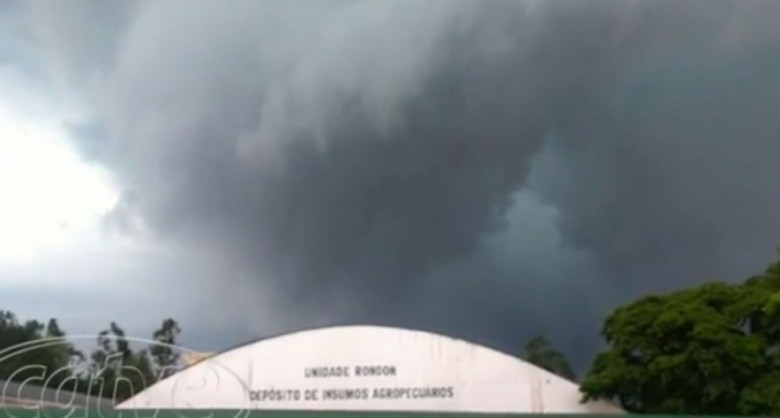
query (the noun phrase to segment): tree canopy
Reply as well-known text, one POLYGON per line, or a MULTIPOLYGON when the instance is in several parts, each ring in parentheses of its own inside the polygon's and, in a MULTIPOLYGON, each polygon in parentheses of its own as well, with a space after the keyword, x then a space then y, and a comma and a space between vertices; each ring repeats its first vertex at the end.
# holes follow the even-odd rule
POLYGON ((98 333, 96 340, 96 347, 88 358, 73 347, 56 319, 50 319, 46 325, 34 320, 22 322, 10 311, 0 311, 0 379, 21 382, 34 377, 34 384, 51 388, 57 388, 111 398, 118 401, 126 399, 159 379, 171 375, 178 363, 178 355, 175 351, 176 339, 181 330, 177 322, 171 318, 163 320, 159 329, 152 334, 153 341, 145 348, 134 351, 123 330, 116 322, 111 322, 108 328, 98 333))
MULTIPOLYGON (((604 399, 618 402, 629 412, 661 414, 716 415, 780 415, 780 260, 757 275, 737 284, 715 282, 661 295, 650 295, 618 308, 606 318, 602 331, 608 347, 596 357, 581 384, 583 400, 604 399)), ((23 381, 31 377, 40 378, 42 369, 46 386, 123 400, 156 381, 174 372, 179 360, 175 348, 181 328, 175 319, 166 318, 152 334, 151 344, 141 349, 133 347, 120 326, 115 321, 97 335, 95 350, 87 357, 75 349, 55 318, 44 324, 34 320, 22 322, 11 312, 0 310, 0 380, 23 381), (46 339, 60 340, 55 344, 38 344, 46 339)), ((523 357, 528 361, 565 378, 576 381, 574 372, 563 354, 555 350, 545 338, 540 336, 527 342, 523 357)))
POLYGON ((572 381, 576 381, 576 376, 564 354, 552 348, 549 342, 543 336, 537 336, 529 341, 526 345, 523 358, 529 362, 557 375, 563 377, 572 381))
POLYGON ((46 325, 35 320, 21 322, 11 311, 0 311, 0 379, 20 381, 31 378, 38 378, 43 374, 45 381, 51 386, 58 386, 63 383, 66 388, 72 375, 69 366, 84 356, 65 341, 53 344, 37 344, 38 340, 46 338, 55 340, 65 335, 54 318, 46 325))
POLYGON ((762 273, 740 284, 712 283, 663 295, 648 296, 616 310, 606 319, 602 333, 609 347, 597 356, 581 387, 585 400, 604 399, 617 400, 627 411, 648 413, 780 415, 780 262, 775 262, 762 273))
POLYGON ((120 401, 127 399, 157 381, 173 374, 178 360, 178 354, 174 349, 177 337, 181 330, 176 320, 170 318, 162 321, 160 328, 152 333, 154 343, 145 348, 134 351, 126 338, 124 330, 115 323, 111 321, 109 328, 100 332, 97 339, 98 349, 92 353, 92 379, 87 387, 89 392, 120 401))

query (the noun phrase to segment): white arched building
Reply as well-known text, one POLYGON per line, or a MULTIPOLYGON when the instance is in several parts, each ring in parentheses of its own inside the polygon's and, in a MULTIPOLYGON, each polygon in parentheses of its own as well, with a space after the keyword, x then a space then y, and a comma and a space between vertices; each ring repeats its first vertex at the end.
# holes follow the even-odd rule
POLYGON ((292 333, 255 342, 217 354, 151 386, 134 397, 120 404, 116 408, 314 410, 331 411, 478 412, 493 413, 584 413, 588 414, 623 413, 619 408, 606 402, 582 403, 578 385, 521 360, 486 347, 426 332, 378 326, 339 326, 292 333))

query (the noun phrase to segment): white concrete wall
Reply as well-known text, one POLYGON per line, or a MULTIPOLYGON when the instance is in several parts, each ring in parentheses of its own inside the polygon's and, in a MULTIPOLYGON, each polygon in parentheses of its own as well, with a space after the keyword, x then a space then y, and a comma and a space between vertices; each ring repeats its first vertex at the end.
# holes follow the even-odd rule
POLYGON ((603 402, 580 404, 581 395, 577 385, 518 359, 484 347, 426 332, 371 326, 346 326, 299 332, 258 342, 217 355, 156 384, 122 404, 118 408, 199 408, 327 410, 535 413, 621 413, 618 408, 603 402), (348 367, 351 377, 305 377, 305 370, 312 367, 348 367), (392 376, 354 376, 354 367, 381 365, 393 367, 397 373, 392 376), (322 399, 332 390, 357 390, 351 394, 366 395, 351 399, 322 399), (282 391, 286 399, 269 400, 270 390, 282 391), (394 399, 381 398, 388 390, 405 395, 394 399), (437 397, 415 397, 425 392, 436 393, 437 397), (423 388, 437 388, 434 392, 423 388))

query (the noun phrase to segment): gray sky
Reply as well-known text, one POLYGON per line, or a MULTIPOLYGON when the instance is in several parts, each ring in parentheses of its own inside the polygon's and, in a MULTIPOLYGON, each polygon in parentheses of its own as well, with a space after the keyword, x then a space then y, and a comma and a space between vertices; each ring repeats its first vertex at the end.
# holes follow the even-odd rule
POLYGON ((187 345, 215 350, 270 333, 324 324, 365 322, 425 328, 518 352, 523 342, 538 332, 547 335, 582 367, 598 348, 600 323, 608 311, 645 293, 679 288, 711 280, 741 280, 770 263, 780 240, 780 191, 776 179, 780 168, 780 27, 780 4, 775 1, 668 0, 540 1, 459 0, 219 1, 109 2, 81 0, 65 3, 5 2, 0 39, 0 83, 9 113, 33 122, 47 119, 85 162, 104 170, 120 200, 96 232, 56 253, 40 253, 34 261, 0 263, 6 305, 38 317, 59 316, 66 330, 87 331, 115 319, 131 332, 146 334, 167 314, 181 320, 187 345))

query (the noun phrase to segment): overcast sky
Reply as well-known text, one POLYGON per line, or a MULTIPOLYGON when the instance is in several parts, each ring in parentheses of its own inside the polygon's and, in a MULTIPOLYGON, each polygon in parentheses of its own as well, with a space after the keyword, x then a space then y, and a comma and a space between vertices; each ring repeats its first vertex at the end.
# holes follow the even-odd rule
POLYGON ((544 333, 582 368, 599 347, 601 321, 611 309, 647 293, 681 288, 712 280, 738 281, 765 268, 780 244, 780 1, 716 0, 328 0, 212 0, 23 2, 0 0, 0 303, 24 317, 57 317, 69 333, 97 332, 114 319, 130 333, 145 337, 167 315, 179 319, 187 347, 214 351, 273 333, 333 323, 372 323, 421 328, 473 340, 516 353, 529 337, 544 333))

